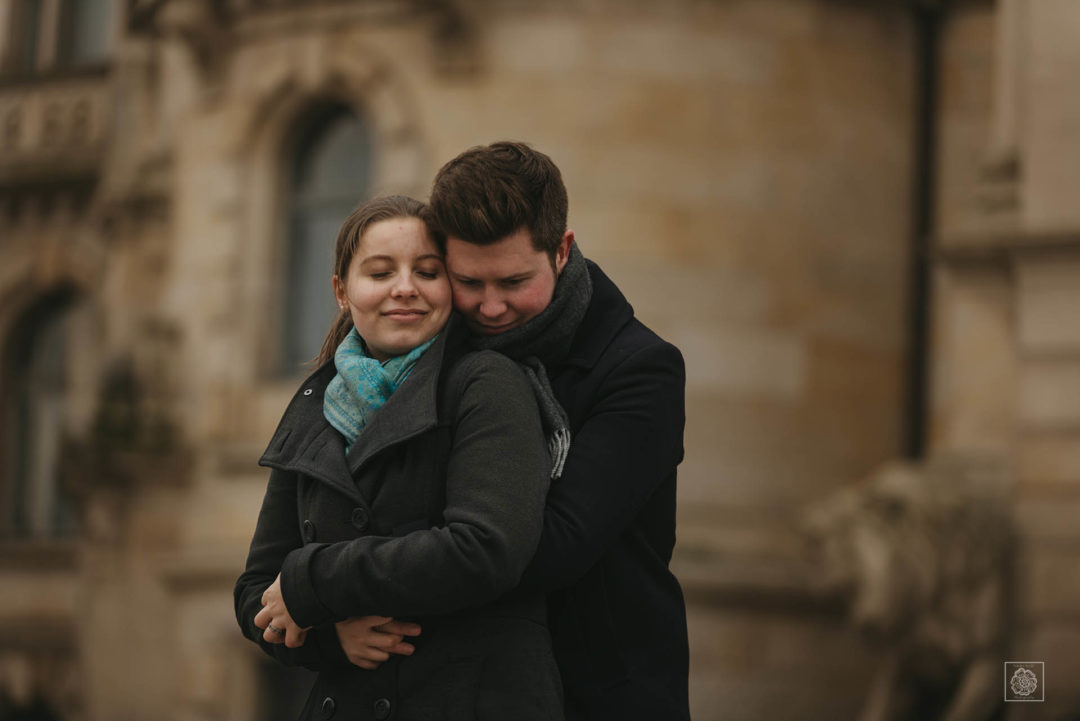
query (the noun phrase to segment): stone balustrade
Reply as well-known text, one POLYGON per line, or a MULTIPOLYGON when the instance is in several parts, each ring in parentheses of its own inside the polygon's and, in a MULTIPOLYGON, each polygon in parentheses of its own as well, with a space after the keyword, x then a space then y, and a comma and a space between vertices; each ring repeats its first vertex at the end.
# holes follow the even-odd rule
POLYGON ((47 79, 37 83, 17 83, 0 86, 0 185, 21 185, 47 179, 51 181, 97 174, 103 159, 109 134, 110 112, 107 77, 102 74, 47 79))

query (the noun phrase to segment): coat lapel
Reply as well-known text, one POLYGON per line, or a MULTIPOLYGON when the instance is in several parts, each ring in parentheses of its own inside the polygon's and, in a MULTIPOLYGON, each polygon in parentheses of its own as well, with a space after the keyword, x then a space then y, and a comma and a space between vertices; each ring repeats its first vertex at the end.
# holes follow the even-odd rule
POLYGON ((331 361, 322 367, 305 382, 290 403, 269 445, 259 461, 260 465, 308 475, 320 480, 354 500, 363 501, 349 473, 344 456, 344 439, 325 419, 322 413, 323 392, 336 371, 331 361))
POLYGON ((374 474, 362 473, 365 465, 381 451, 418 435, 434 427, 437 423, 437 386, 449 328, 446 328, 430 348, 421 357, 408 377, 375 414, 360 434, 345 459, 348 473, 355 479, 360 492, 370 502, 377 491, 374 474))

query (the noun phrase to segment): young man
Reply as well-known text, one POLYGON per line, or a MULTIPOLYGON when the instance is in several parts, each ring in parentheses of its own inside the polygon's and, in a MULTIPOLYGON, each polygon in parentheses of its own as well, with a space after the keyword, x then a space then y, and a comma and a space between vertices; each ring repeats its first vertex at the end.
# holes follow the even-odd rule
POLYGON ((567 194, 559 171, 549 157, 523 144, 503 142, 468 150, 446 164, 436 176, 430 201, 433 224, 447 235, 447 264, 456 305, 477 337, 476 346, 498 350, 527 366, 541 405, 556 462, 539 550, 520 584, 548 593, 551 633, 564 684, 567 720, 688 721, 688 649, 684 601, 680 587, 668 567, 675 539, 676 468, 683 456, 685 372, 681 353, 635 319, 632 308, 613 282, 579 252, 567 224, 567 194))

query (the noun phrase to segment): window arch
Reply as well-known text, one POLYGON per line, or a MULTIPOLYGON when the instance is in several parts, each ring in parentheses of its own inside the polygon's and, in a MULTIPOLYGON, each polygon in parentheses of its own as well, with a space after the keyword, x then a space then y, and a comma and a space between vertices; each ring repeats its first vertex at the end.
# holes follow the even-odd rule
POLYGON ((108 61, 113 39, 114 24, 118 7, 115 0, 56 0, 48 4, 43 0, 13 0, 10 10, 6 43, 0 41, 0 46, 6 46, 1 71, 6 73, 24 75, 66 68, 77 68, 102 65, 108 61))
POLYGON ((9 337, 5 361, 5 402, 3 424, 5 470, 3 530, 8 537, 21 538, 62 537, 72 535, 76 529, 76 518, 73 506, 60 483, 60 454, 67 424, 71 350, 69 346, 71 325, 79 320, 75 293, 63 291, 47 297, 27 312, 9 337))
POLYGON ((40 33, 41 13, 41 0, 15 0, 10 7, 9 28, 6 46, 5 71, 17 73, 29 73, 34 71, 38 62, 38 42, 40 33))
POLYGON ((291 374, 318 353, 324 336, 336 312, 330 284, 334 243, 341 224, 354 207, 368 195, 372 164, 371 130, 366 122, 344 104, 326 105, 310 116, 298 135, 289 166, 288 220, 284 270, 284 327, 280 369, 285 374, 291 374))
POLYGON ((61 9, 60 46, 62 63, 69 66, 81 66, 102 63, 108 59, 111 41, 111 28, 113 16, 113 0, 62 0, 61 9))

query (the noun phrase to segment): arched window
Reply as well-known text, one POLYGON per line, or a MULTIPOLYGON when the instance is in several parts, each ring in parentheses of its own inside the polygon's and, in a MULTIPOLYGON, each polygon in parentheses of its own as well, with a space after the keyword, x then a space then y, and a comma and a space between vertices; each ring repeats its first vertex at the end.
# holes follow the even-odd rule
POLYGON ((112 40, 116 0, 55 0, 47 3, 43 0, 12 0, 8 18, 8 37, 0 46, 6 46, 1 70, 6 73, 23 75, 48 71, 54 68, 74 68, 102 64, 108 61, 112 40))
POLYGON ((5 71, 20 74, 33 72, 37 68, 38 58, 38 43, 40 31, 42 0, 14 0, 10 8, 8 37, 6 39, 5 71))
POLYGON ((4 529, 8 537, 33 538, 68 536, 75 530, 75 513, 59 482, 59 463, 66 422, 66 400, 69 389, 69 330, 75 319, 73 296, 69 293, 59 293, 41 302, 24 316, 8 340, 5 356, 5 412, 2 426, 4 433, 4 529))
POLYGON ((110 47, 112 23, 113 0, 62 0, 61 12, 60 49, 62 63, 69 66, 82 66, 102 63, 107 60, 110 47))
POLYGON ((281 371, 287 375, 295 374, 302 364, 317 355, 324 336, 337 310, 330 285, 334 244, 340 226, 351 210, 368 195, 371 170, 371 138, 368 126, 346 106, 333 104, 312 116, 299 135, 290 167, 290 181, 287 249, 285 255, 284 331, 281 352, 281 371))

